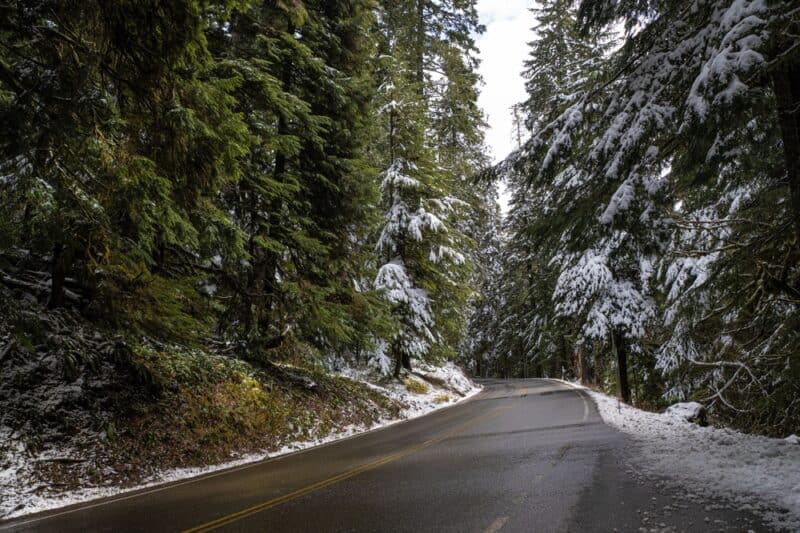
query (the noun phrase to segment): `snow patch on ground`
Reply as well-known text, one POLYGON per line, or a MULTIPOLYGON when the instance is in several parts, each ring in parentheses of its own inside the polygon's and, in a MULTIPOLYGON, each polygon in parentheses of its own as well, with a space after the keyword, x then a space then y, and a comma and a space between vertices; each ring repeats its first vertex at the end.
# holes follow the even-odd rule
POLYGON ((773 528, 800 531, 800 445, 795 444, 796 438, 778 439, 745 434, 726 428, 702 427, 687 421, 684 407, 661 414, 638 410, 604 394, 587 390, 594 400, 604 421, 631 436, 640 446, 641 454, 637 461, 649 473, 674 479, 687 489, 702 495, 730 500, 742 509, 756 512, 773 528))
POLYGON ((421 379, 412 375, 407 378, 424 384, 427 389, 426 393, 411 393, 405 385, 393 379, 386 383, 376 384, 369 373, 358 369, 346 368, 339 371, 340 375, 363 383, 375 390, 405 405, 401 413, 401 419, 408 419, 422 416, 440 408, 457 403, 480 392, 481 388, 466 377, 461 369, 450 361, 441 366, 435 366, 420 361, 414 360, 412 365, 416 373, 430 380, 421 379), (436 384, 441 381, 441 385, 436 384))
POLYGON ((401 412, 399 418, 382 420, 370 426, 364 425, 347 426, 322 438, 293 442, 276 451, 234 456, 228 462, 200 467, 172 469, 160 473, 144 483, 133 487, 89 487, 56 495, 45 493, 51 487, 31 486, 33 464, 38 461, 56 458, 80 460, 72 450, 48 450, 46 458, 43 454, 32 456, 25 445, 6 427, 0 426, 0 519, 12 518, 105 497, 114 496, 162 484, 204 475, 303 450, 385 427, 428 414, 436 410, 464 401, 480 392, 481 388, 464 375, 463 371, 451 362, 439 367, 414 361, 419 374, 441 382, 443 387, 426 382, 428 391, 419 395, 409 392, 404 385, 396 381, 383 385, 377 385, 369 381, 371 375, 350 369, 340 372, 346 377, 357 380, 393 399, 400 401, 406 406, 401 412))
POLYGON ((677 403, 668 407, 664 414, 667 415, 691 422, 703 416, 705 409, 703 405, 697 402, 684 402, 680 403, 677 403))

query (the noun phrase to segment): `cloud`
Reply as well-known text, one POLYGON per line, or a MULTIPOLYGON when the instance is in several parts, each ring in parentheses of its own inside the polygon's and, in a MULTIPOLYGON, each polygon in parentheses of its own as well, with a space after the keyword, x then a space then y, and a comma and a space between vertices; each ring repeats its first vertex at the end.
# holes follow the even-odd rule
POLYGON ((478 0, 477 5, 478 12, 482 23, 486 25, 490 24, 498 20, 510 20, 527 15, 528 9, 532 3, 528 0, 478 0))
MULTIPOLYGON (((534 24, 533 16, 528 9, 535 3, 525 0, 479 0, 477 6, 481 22, 486 26, 486 32, 476 40, 480 51, 481 65, 479 70, 485 82, 478 102, 486 114, 489 127, 486 133, 486 141, 494 161, 499 161, 506 157, 516 146, 514 139, 510 107, 525 100, 526 96, 522 75, 523 63, 528 54, 528 42, 534 38, 531 28, 534 24)), ((500 184, 500 200, 502 211, 507 212, 509 198, 504 186, 500 184)))
POLYGON ((526 98, 523 79, 521 73, 528 50, 527 43, 534 37, 530 29, 534 23, 532 15, 528 9, 530 2, 523 0, 478 0, 478 9, 481 21, 486 27, 486 32, 478 38, 477 44, 480 50, 481 63, 480 72, 484 80, 484 85, 479 102, 487 116, 489 127, 486 138, 491 154, 495 160, 502 160, 515 146, 512 134, 511 106, 522 101, 526 98))

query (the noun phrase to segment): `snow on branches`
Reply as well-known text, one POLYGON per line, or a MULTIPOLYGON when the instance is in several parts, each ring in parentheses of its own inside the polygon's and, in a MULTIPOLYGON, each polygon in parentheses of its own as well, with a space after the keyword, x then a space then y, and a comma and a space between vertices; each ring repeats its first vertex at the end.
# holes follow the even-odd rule
POLYGON ((623 331, 631 339, 637 339, 644 336, 648 322, 655 317, 655 303, 645 292, 646 285, 640 281, 615 276, 607 250, 601 251, 590 249, 578 256, 576 260, 564 268, 558 278, 553 295, 557 315, 582 317, 581 337, 585 339, 605 339, 615 331, 623 331))
POLYGON ((459 202, 453 199, 436 197, 437 189, 428 183, 429 177, 413 162, 397 158, 384 173, 381 189, 387 209, 385 221, 375 248, 385 262, 379 267, 374 286, 384 292, 395 313, 401 317, 402 327, 393 340, 395 348, 404 355, 422 359, 438 339, 430 288, 436 288, 441 279, 449 279, 449 269, 465 263, 465 257, 452 246, 450 232, 443 219, 459 202))

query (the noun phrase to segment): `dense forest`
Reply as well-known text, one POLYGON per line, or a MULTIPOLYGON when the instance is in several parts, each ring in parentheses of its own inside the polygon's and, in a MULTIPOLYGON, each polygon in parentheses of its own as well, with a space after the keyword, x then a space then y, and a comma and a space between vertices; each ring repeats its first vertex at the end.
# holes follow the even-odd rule
POLYGON ((478 312, 472 319, 475 364, 483 374, 573 377, 619 392, 623 400, 656 409, 681 398, 705 403, 719 419, 744 429, 784 436, 800 427, 800 65, 800 8, 796 2, 726 1, 683 2, 547 0, 533 10, 537 23, 524 73, 529 97, 516 109, 529 134, 495 172, 507 178, 513 198, 510 213, 488 240, 490 274, 482 287, 478 312))
POLYGON ((486 221, 498 215, 492 184, 474 179, 486 166, 478 88, 476 36, 482 31, 473 0, 341 1, 163 0, 15 0, 0 4, 0 471, 0 516, 13 511, 26 483, 70 489, 92 485, 135 484, 167 468, 200 466, 228 461, 232 454, 271 452, 295 442, 311 442, 350 427, 366 428, 416 409, 415 399, 399 401, 367 382, 345 378, 341 372, 356 367, 373 382, 422 394, 431 405, 454 401, 473 386, 464 378, 440 370, 460 353, 479 269, 479 243, 486 221), (71 460, 36 459, 47 453, 71 460))
POLYGON ((312 401, 329 426, 353 421, 336 418, 340 396, 369 395, 327 377, 354 366, 400 383, 421 364, 460 363, 478 376, 570 378, 593 384, 637 405, 657 409, 684 398, 703 402, 718 422, 777 436, 798 430, 800 419, 800 8, 792 1, 544 0, 532 9, 536 24, 524 72, 528 98, 513 109, 521 129, 517 150, 493 166, 486 154, 476 39, 482 31, 474 0, 115 0, 10 0, 0 5, 0 398, 0 424, 31 435, 57 423, 57 438, 91 425, 113 442, 122 415, 142 425, 125 429, 129 443, 140 439, 148 398, 157 398, 162 412, 185 413, 189 394, 201 408, 179 418, 195 432, 220 418, 236 422, 215 438, 225 442, 271 431, 285 414, 268 399, 283 385, 330 388, 312 401), (24 391, 43 383, 52 388, 78 381, 83 391, 54 416, 24 391), (500 214, 497 183, 504 182, 512 195, 510 211, 500 214), (110 410, 113 415, 71 420, 73 410, 110 410))
POLYGON ((333 356, 373 359, 380 368, 410 366, 411 357, 451 359, 462 336, 480 227, 495 207, 488 190, 468 180, 484 165, 474 37, 480 30, 473 2, 258 2, 242 1, 98 2, 45 0, 6 3, 1 9, 2 214, 0 218, 3 282, 9 288, 33 291, 49 309, 70 309, 125 335, 220 350, 234 357, 270 362, 292 354, 321 360, 333 356))

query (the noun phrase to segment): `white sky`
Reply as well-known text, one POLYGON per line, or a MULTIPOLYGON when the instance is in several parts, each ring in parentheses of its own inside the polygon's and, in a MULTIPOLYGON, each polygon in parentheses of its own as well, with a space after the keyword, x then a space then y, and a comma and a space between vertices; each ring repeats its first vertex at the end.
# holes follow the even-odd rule
MULTIPOLYGON (((524 81, 521 76, 524 60, 528 53, 527 43, 532 40, 533 34, 530 28, 534 25, 533 17, 528 8, 534 3, 530 0, 478 0, 477 6, 481 22, 486 26, 486 32, 476 40, 482 62, 479 70, 485 82, 478 102, 485 112, 489 127, 486 133, 486 140, 492 159, 496 162, 501 160, 515 148, 510 107, 525 99, 524 81)), ((507 211, 508 198, 501 183, 500 190, 500 201, 503 212, 507 211)))

